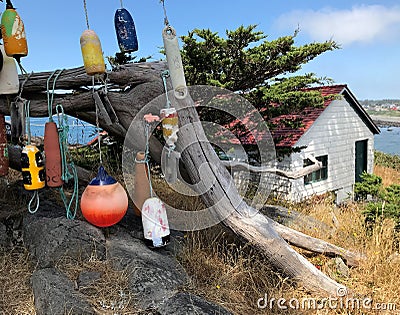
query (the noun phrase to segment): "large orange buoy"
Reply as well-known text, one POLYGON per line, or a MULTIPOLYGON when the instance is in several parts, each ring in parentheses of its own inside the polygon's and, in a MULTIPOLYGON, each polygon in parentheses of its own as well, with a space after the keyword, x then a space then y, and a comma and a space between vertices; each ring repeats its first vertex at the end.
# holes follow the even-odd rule
POLYGON ((28 50, 24 25, 20 17, 11 3, 10 0, 7 0, 6 11, 2 14, 1 23, 1 31, 5 47, 5 51, 8 56, 16 58, 18 60, 22 57, 27 56, 28 50))
POLYGON ((82 213, 86 220, 92 224, 99 227, 106 227, 111 226, 119 222, 125 216, 128 206, 128 198, 126 192, 120 183, 119 183, 112 177, 108 175, 103 166, 100 166, 96 177, 89 183, 82 195, 80 204, 82 213))
POLYGON ((134 191, 133 194, 134 211, 135 215, 140 216, 142 207, 146 199, 150 198, 150 188, 148 184, 149 180, 149 176, 147 167, 146 163, 146 159, 145 152, 141 151, 137 153, 135 163, 134 191))
POLYGON ((93 30, 87 29, 82 34, 80 38, 80 42, 84 65, 87 75, 93 75, 105 73, 105 64, 101 44, 98 36, 93 30))
POLYGON ((50 121, 45 124, 44 144, 45 160, 46 178, 46 182, 47 186, 52 188, 56 187, 60 187, 63 185, 62 174, 62 169, 61 154, 60 149, 59 138, 57 126, 55 122, 50 121))
POLYGON ((0 114, 0 176, 6 176, 8 173, 9 164, 8 155, 7 139, 6 132, 5 118, 3 114, 0 114))

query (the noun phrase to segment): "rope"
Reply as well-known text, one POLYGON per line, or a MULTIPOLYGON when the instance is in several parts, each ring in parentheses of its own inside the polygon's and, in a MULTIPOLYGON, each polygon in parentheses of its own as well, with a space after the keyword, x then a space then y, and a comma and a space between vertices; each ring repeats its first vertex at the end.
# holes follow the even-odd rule
POLYGON ((150 197, 153 197, 153 189, 151 179, 151 174, 149 162, 150 158, 149 147, 150 127, 150 123, 146 122, 145 125, 145 137, 146 141, 145 154, 145 159, 144 159, 147 169, 148 173, 148 177, 150 192, 150 197))
POLYGON ((161 75, 163 82, 165 92, 166 96, 166 108, 170 109, 169 108, 171 107, 171 103, 168 96, 168 91, 166 79, 169 77, 170 77, 169 71, 167 70, 166 70, 162 72, 161 75))
POLYGON ((58 78, 63 71, 65 69, 61 69, 57 75, 55 77, 53 83, 52 91, 50 94, 49 83, 53 75, 58 71, 56 70, 51 74, 47 80, 47 95, 48 107, 49 121, 52 122, 53 120, 52 115, 53 117, 52 111, 54 96, 56 82, 58 78), (51 93, 51 97, 50 95, 51 93))
POLYGON ((59 141, 61 157, 62 167, 62 174, 61 179, 66 183, 73 178, 74 182, 74 187, 72 195, 70 200, 68 203, 63 187, 59 188, 61 197, 63 201, 66 211, 66 217, 69 219, 75 219, 78 203, 78 180, 77 171, 75 166, 73 162, 68 163, 68 160, 71 160, 69 152, 67 143, 69 128, 68 122, 67 115, 65 115, 64 110, 61 104, 55 106, 58 119, 59 141), (71 207, 74 201, 75 202, 75 206, 73 211, 71 211, 71 207), (71 168, 72 174, 70 171, 71 168))
MULTIPOLYGON (((97 135, 99 154, 99 160, 101 166, 103 162, 102 161, 101 142, 101 138, 99 122, 99 109, 97 104, 95 101, 95 105, 96 123, 97 135)), ((92 77, 92 93, 96 92, 95 91, 94 86, 94 77, 92 77)), ((107 92, 106 87, 105 88, 105 92, 107 92)))
POLYGON ((33 214, 36 213, 39 207, 40 201, 38 190, 35 190, 31 199, 28 204, 28 209, 29 213, 33 214), (34 209, 32 210, 31 206, 34 201, 36 201, 35 203, 36 205, 34 209))
POLYGON ((123 2, 124 1, 120 0, 121 8, 123 8, 123 2))
POLYGON ((30 101, 25 100, 22 102, 24 102, 25 120, 25 129, 27 133, 27 144, 30 145, 31 143, 31 136, 30 119, 30 101))
POLYGON ((84 8, 85 15, 87 27, 87 29, 90 29, 89 24, 88 14, 87 9, 86 0, 83 0, 84 8))
POLYGON ((169 26, 169 23, 166 10, 165 4, 165 0, 160 0, 160 2, 161 2, 163 6, 164 16, 164 22, 165 26, 169 26))

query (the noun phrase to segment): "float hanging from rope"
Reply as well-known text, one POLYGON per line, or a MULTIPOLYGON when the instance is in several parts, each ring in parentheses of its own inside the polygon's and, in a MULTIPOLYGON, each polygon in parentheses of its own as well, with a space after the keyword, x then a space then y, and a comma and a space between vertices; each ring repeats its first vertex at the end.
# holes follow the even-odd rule
POLYGON ((62 166, 60 146, 58 129, 56 124, 53 120, 52 110, 53 104, 55 85, 58 78, 62 71, 62 70, 55 76, 53 84, 53 90, 50 94, 49 82, 55 73, 54 71, 49 77, 47 81, 47 93, 48 107, 49 121, 45 123, 44 144, 45 159, 46 177, 46 183, 48 187, 53 188, 60 187, 63 185, 62 174, 62 166))
POLYGON ((82 213, 86 220, 92 224, 99 227, 106 227, 111 226, 119 222, 125 216, 128 206, 128 198, 126 192, 120 183, 119 183, 105 171, 104 167, 101 165, 96 176, 88 185, 82 195, 80 204, 82 213))
POLYGON ((149 248, 157 248, 165 246, 170 242, 170 232, 167 214, 165 204, 158 198, 154 196, 151 181, 151 177, 149 163, 149 146, 150 126, 152 122, 159 120, 160 117, 150 114, 144 116, 145 122, 145 133, 146 141, 145 158, 144 160, 146 164, 148 172, 148 183, 150 191, 150 197, 144 203, 141 210, 142 223, 143 227, 145 243, 149 248))
POLYGON ((86 20, 87 28, 82 34, 80 38, 80 43, 83 60, 85 69, 87 74, 93 76, 93 75, 105 73, 105 63, 100 40, 96 33, 92 30, 90 30, 87 9, 86 4, 86 0, 83 0, 86 20))
POLYGON ((0 176, 6 176, 8 173, 9 164, 8 153, 7 140, 6 129, 5 118, 3 114, 0 114, 0 176))
POLYGON ((0 45, 0 50, 2 57, 2 68, 0 72, 0 95, 18 94, 19 89, 19 80, 18 76, 17 67, 14 59, 6 55, 5 50, 3 45, 0 45))
POLYGON ((175 97, 179 99, 184 99, 187 95, 187 89, 183 66, 180 51, 175 29, 172 26, 168 25, 163 29, 162 34, 167 62, 175 97))
POLYGON ((160 116, 162 120, 163 136, 166 143, 165 147, 167 151, 166 158, 163 150, 162 159, 162 167, 166 181, 171 184, 176 182, 177 178, 178 168, 178 161, 180 154, 175 151, 176 143, 178 139, 179 123, 178 114, 175 108, 171 106, 168 95, 168 92, 166 80, 169 76, 169 71, 167 70, 161 74, 164 86, 166 98, 166 107, 160 110, 160 116))
POLYGON ((121 52, 125 52, 130 53, 138 50, 138 43, 135 25, 132 17, 130 13, 124 7, 123 9, 121 3, 121 8, 116 10, 114 18, 114 21, 117 39, 118 44, 121 52))
POLYGON ((9 57, 13 57, 19 62, 21 57, 27 56, 28 52, 28 49, 25 31, 23 22, 13 6, 10 0, 6 0, 6 11, 2 14, 1 23, 1 31, 4 43, 6 53, 9 57))

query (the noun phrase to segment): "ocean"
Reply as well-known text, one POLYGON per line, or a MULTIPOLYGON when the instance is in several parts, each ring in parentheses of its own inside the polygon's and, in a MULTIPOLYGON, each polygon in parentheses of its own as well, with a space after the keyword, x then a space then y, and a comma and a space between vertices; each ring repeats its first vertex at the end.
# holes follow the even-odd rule
POLYGON ((375 136, 374 140, 375 144, 375 150, 394 155, 400 155, 400 127, 381 127, 380 129, 381 133, 375 136))
MULTIPOLYGON (((68 125, 69 129, 68 138, 68 144, 86 144, 92 139, 96 136, 96 130, 95 126, 71 116, 68 116, 68 125)), ((31 132, 31 136, 43 136, 44 134, 45 123, 48 121, 48 117, 35 118, 31 117, 30 120, 31 132)), ((53 117, 54 122, 58 125, 58 120, 56 114, 53 117)), ((6 115, 6 122, 10 122, 10 117, 6 115)))

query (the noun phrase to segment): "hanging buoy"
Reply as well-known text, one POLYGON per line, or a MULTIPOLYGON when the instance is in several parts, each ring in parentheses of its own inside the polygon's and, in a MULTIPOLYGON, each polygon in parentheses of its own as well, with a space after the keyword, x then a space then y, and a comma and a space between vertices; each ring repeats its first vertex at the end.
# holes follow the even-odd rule
POLYGON ((1 31, 6 53, 9 57, 13 57, 17 59, 17 61, 22 57, 27 56, 28 50, 24 25, 20 17, 13 6, 9 0, 7 2, 6 9, 2 15, 1 22, 1 31))
POLYGON ((7 138, 6 129, 5 118, 3 114, 0 114, 0 176, 5 176, 8 174, 9 162, 8 155, 7 138))
POLYGON ((145 244, 151 248, 157 248, 162 247, 168 244, 170 240, 170 232, 166 209, 164 204, 159 198, 153 197, 146 200, 143 205, 142 210, 142 221, 144 232, 145 244))
POLYGON ((0 45, 0 50, 3 57, 2 68, 0 72, 0 95, 17 94, 19 90, 19 81, 16 63, 14 59, 6 55, 3 45, 0 45))
POLYGON ((59 138, 57 126, 55 122, 46 122, 45 126, 44 143, 45 162, 46 176, 46 182, 47 186, 52 188, 59 187, 63 186, 62 173, 61 154, 60 149, 59 138))
POLYGON ((178 114, 175 108, 165 108, 160 110, 160 114, 162 121, 163 132, 163 136, 166 142, 166 145, 170 147, 174 147, 178 137, 177 134, 178 130, 179 132, 178 119, 178 114))
POLYGON ((150 198, 150 188, 148 184, 149 178, 148 169, 147 169, 145 152, 141 151, 137 153, 135 161, 135 167, 134 190, 134 197, 133 195, 134 211, 135 215, 140 216, 141 214, 141 210, 146 199, 150 198))
POLYGON ((98 36, 93 30, 87 29, 82 34, 80 38, 80 42, 82 54, 85 70, 88 75, 93 75, 105 73, 105 64, 101 44, 98 36))
POLYGON ((125 216, 128 206, 128 198, 126 192, 120 183, 119 183, 112 177, 108 175, 103 166, 100 166, 96 177, 88 185, 82 195, 80 204, 82 213, 86 220, 92 224, 99 227, 106 227, 111 226, 119 222, 125 216))
POLYGON ((45 185, 45 178, 44 161, 43 157, 41 153, 37 147, 33 145, 26 145, 23 149, 21 155, 21 165, 23 180, 24 188, 27 190, 35 190, 43 188, 45 185))
POLYGON ((174 91, 174 95, 179 99, 184 99, 187 95, 187 89, 184 72, 178 41, 175 30, 172 26, 168 25, 163 29, 162 34, 169 73, 171 77, 171 80, 174 91))
POLYGON ((130 13, 125 8, 117 9, 115 14, 114 21, 117 38, 118 44, 121 52, 133 52, 138 50, 138 43, 136 31, 134 22, 132 17, 130 13))

